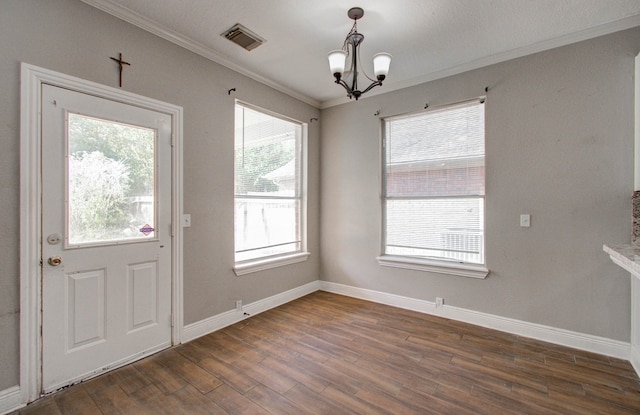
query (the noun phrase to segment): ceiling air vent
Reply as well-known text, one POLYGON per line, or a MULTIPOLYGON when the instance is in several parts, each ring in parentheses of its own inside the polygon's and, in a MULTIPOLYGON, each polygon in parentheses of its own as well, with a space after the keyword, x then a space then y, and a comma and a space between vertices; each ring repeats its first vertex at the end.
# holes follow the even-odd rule
POLYGON ((235 24, 235 25, 221 34, 223 36, 240 46, 249 51, 253 50, 266 41, 260 37, 243 26, 239 24, 235 24))

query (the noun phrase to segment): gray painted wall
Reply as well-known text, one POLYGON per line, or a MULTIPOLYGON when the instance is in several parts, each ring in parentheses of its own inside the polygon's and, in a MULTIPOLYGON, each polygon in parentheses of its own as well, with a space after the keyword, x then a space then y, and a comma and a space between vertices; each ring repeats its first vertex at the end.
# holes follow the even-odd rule
POLYGON ((0 4, 0 135, 2 142, 0 157, 0 226, 4 233, 0 245, 0 391, 19 383, 19 155, 20 61, 115 87, 118 81, 117 66, 108 58, 121 52, 132 65, 124 70, 124 90, 172 103, 184 107, 184 211, 192 214, 192 227, 184 230, 184 263, 185 323, 189 324, 234 308, 234 299, 241 299, 247 304, 319 279, 319 123, 309 124, 309 248, 312 254, 307 262, 238 277, 233 272, 233 171, 234 97, 303 122, 319 116, 319 110, 194 54, 76 0, 3 0, 0 4), (236 95, 228 96, 227 89, 237 88, 236 95))
POLYGON ((321 242, 322 255, 321 274, 323 280, 431 301, 443 296, 446 304, 520 320, 629 342, 630 300, 630 276, 615 265, 602 250, 603 243, 629 243, 631 232, 631 197, 633 189, 634 95, 634 58, 640 50, 640 28, 629 30, 476 70, 322 111, 321 242), (428 103, 431 107, 484 95, 485 85, 490 87, 486 104, 486 259, 491 272, 486 280, 382 267, 375 261, 381 250, 380 153, 380 120, 373 114, 380 109, 380 117, 419 111, 428 103), (519 227, 519 214, 530 213, 532 226, 528 229, 519 227))
POLYGON ((446 304, 624 341, 629 339, 629 275, 611 263, 600 247, 606 242, 629 242, 631 230, 631 193, 633 189, 633 64, 640 47, 640 28, 633 29, 398 91, 320 111, 134 27, 76 0, 5 0, 0 3, 0 135, 3 147, 0 157, 0 227, 6 234, 0 241, 0 390, 18 384, 19 332, 19 66, 21 61, 116 87, 118 72, 109 58, 121 51, 132 66, 125 69, 124 89, 185 107, 184 142, 185 211, 192 214, 193 227, 185 230, 185 323, 191 323, 232 309, 237 298, 249 303, 319 279, 433 301, 436 296, 445 297, 446 304), (487 215, 487 259, 491 274, 484 280, 380 267, 374 258, 380 253, 380 127, 377 110, 384 116, 421 110, 426 102, 433 106, 480 96, 487 85, 491 87, 486 105, 487 215), (310 124, 309 227, 311 258, 307 262, 237 278, 233 273, 233 99, 226 90, 237 87, 236 97, 302 121, 321 115, 322 132, 318 123, 310 124), (532 214, 532 228, 524 229, 517 225, 520 213, 532 214))

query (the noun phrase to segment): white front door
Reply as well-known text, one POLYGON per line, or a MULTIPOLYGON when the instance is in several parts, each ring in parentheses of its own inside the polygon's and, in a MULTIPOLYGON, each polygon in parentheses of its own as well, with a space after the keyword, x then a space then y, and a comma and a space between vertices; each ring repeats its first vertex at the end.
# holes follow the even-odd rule
POLYGON ((47 393, 134 360, 171 345, 171 115, 44 84, 42 94, 42 388, 47 393))

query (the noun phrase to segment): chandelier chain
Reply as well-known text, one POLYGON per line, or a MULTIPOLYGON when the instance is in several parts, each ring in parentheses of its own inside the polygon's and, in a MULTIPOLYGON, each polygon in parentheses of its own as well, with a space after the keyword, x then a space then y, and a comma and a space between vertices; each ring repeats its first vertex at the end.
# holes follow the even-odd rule
POLYGON ((348 54, 349 52, 348 43, 351 36, 352 35, 357 32, 357 20, 354 20, 354 23, 350 31, 345 38, 342 48, 342 50, 346 52, 348 54))
MULTIPOLYGON (((348 58, 350 55, 350 49, 348 46, 349 40, 353 34, 358 33, 357 28, 357 20, 354 20, 353 26, 345 38, 343 43, 342 50, 346 52, 348 58)), ((369 81, 376 82, 376 80, 369 76, 364 69, 364 66, 362 65, 361 58, 362 54, 356 54, 358 59, 358 63, 364 75, 369 81)), ((353 64, 346 73, 350 74, 353 69, 353 64)), ((353 53, 355 53, 355 45, 353 53)))

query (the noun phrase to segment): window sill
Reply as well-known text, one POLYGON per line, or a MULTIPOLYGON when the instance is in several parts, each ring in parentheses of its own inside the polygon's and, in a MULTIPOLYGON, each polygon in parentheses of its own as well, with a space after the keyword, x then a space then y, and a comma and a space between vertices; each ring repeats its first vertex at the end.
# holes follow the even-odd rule
POLYGON ((379 264, 383 266, 407 269, 421 271, 426 271, 459 276, 482 279, 486 278, 489 272, 485 266, 479 265, 461 264, 463 263, 440 261, 427 259, 397 256, 385 255, 377 258, 379 264))
POLYGON ((308 252, 300 252, 289 255, 273 258, 263 259, 259 259, 239 264, 236 265, 233 269, 236 275, 239 276, 251 273, 265 270, 287 265, 306 261, 311 254, 308 252))

